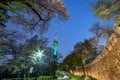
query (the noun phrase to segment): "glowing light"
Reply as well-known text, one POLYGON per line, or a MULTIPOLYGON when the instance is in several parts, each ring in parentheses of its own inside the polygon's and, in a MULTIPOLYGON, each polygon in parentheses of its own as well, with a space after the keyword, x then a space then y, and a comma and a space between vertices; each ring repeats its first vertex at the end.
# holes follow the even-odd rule
POLYGON ((83 65, 85 65, 85 60, 82 61, 83 65))
POLYGON ((43 51, 44 53, 44 50, 40 51, 38 48, 37 56, 41 57, 40 58, 40 60, 43 55, 44 57, 43 51))
POLYGON ((41 60, 42 56, 44 56, 43 52, 44 54, 44 50, 37 49, 39 50, 33 52, 36 54, 36 57, 39 57, 41 60))

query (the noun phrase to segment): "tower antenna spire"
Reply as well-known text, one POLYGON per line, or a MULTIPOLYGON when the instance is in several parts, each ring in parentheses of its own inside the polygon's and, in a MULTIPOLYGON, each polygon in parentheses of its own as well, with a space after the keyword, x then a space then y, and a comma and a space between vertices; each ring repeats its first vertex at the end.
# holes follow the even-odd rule
POLYGON ((57 37, 57 29, 55 32, 55 36, 57 37))

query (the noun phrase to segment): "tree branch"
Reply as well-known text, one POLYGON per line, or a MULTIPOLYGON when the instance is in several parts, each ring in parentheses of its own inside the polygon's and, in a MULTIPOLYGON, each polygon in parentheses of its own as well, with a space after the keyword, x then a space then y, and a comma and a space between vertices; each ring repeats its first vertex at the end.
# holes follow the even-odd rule
POLYGON ((38 12, 34 9, 32 5, 26 2, 21 2, 26 5, 38 16, 40 20, 44 21, 48 21, 48 19, 43 19, 38 12))

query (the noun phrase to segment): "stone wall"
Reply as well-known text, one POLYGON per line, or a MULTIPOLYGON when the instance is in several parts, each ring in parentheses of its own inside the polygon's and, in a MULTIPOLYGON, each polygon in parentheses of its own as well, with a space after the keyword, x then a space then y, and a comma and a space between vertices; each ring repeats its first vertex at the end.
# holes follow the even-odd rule
MULTIPOLYGON (((89 75, 99 80, 120 80, 120 25, 118 24, 117 23, 114 27, 114 33, 112 33, 108 41, 107 42, 106 46, 103 50, 102 53, 97 56, 93 62, 85 66, 85 69, 86 75, 89 75)), ((82 76, 83 75, 83 71, 82 68, 81 68, 71 71, 71 74, 78 76, 82 76)))

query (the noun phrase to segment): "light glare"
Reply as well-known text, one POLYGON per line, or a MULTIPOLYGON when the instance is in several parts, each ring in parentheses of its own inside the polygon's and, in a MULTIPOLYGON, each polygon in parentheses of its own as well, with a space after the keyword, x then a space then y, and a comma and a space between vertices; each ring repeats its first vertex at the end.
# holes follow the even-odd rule
POLYGON ((45 51, 43 50, 41 51, 39 50, 38 49, 37 56, 39 56, 41 60, 42 56, 44 56, 43 52, 45 51))

